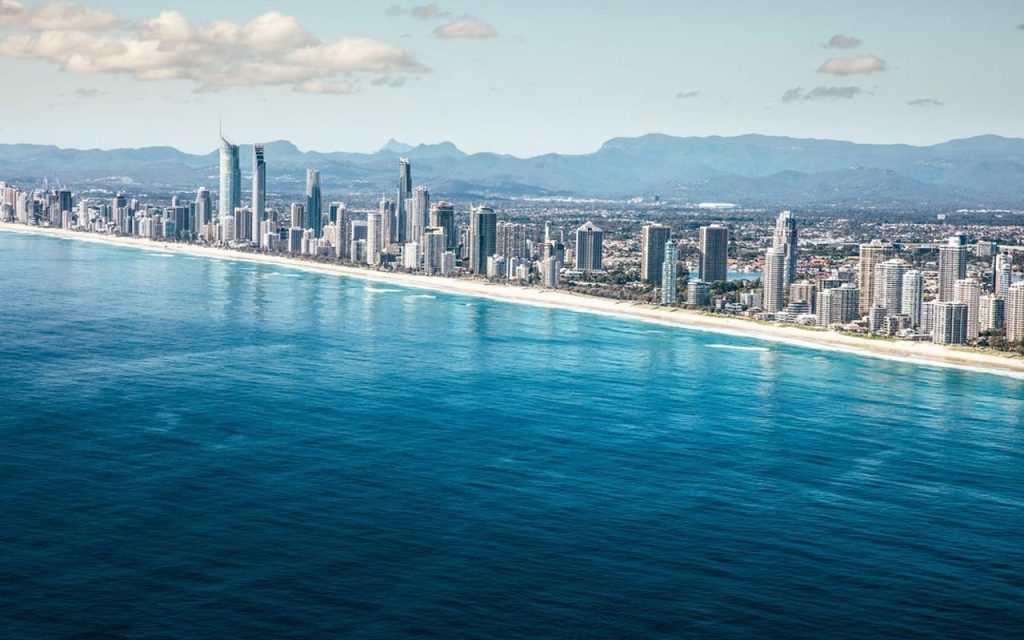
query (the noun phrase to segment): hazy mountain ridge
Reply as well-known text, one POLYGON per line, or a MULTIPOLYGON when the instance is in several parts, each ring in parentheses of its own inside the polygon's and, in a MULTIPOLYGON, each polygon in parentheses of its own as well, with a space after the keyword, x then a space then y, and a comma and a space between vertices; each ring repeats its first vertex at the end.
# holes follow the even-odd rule
MULTIPOLYGON (((548 154, 527 158, 491 153, 466 154, 450 142, 413 146, 391 140, 377 153, 301 151, 288 140, 266 143, 270 187, 284 193, 301 191, 306 167, 320 168, 328 191, 392 191, 397 181, 397 158, 411 158, 415 183, 429 185, 438 195, 565 195, 623 197, 656 195, 693 202, 709 200, 798 207, 946 207, 951 206, 1024 207, 1024 140, 987 135, 928 146, 858 144, 850 142, 751 135, 732 137, 677 137, 651 133, 642 137, 610 139, 592 154, 548 154)), ((187 154, 171 147, 103 150, 62 149, 49 145, 0 144, 0 177, 26 184, 40 183, 44 175, 74 185, 118 185, 123 178, 141 188, 191 190, 202 184, 216 190, 218 152, 203 155, 187 154)), ((240 148, 243 175, 248 172, 251 145, 240 148)))

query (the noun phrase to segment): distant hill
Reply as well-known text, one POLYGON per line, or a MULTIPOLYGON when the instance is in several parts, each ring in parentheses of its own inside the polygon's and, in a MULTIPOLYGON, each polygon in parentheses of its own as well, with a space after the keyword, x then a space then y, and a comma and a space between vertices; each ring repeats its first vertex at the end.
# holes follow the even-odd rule
MULTIPOLYGON (((450 142, 414 146, 391 140, 376 153, 304 152, 286 140, 267 143, 269 189, 286 197, 301 192, 306 167, 320 168, 327 191, 336 193, 392 191, 397 181, 397 158, 411 158, 415 183, 427 185, 439 196, 594 196, 619 198, 656 195, 682 202, 727 201, 752 206, 931 209, 945 207, 1024 207, 1024 140, 987 135, 929 146, 859 144, 839 141, 750 135, 731 137, 676 137, 654 133, 640 137, 611 139, 593 153, 577 155, 549 154, 528 158, 490 153, 465 154, 450 142)), ((35 185, 45 176, 73 185, 146 190, 181 190, 204 185, 217 190, 218 154, 192 155, 168 147, 104 150, 74 150, 41 145, 0 145, 0 179, 35 185)), ((241 147, 242 172, 246 175, 252 146, 241 147)))

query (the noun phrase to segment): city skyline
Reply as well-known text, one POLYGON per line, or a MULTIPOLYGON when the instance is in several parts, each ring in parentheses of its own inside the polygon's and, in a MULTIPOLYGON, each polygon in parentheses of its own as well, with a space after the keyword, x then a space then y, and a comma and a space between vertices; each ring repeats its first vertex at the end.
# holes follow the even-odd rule
POLYGON ((831 6, 794 2, 769 7, 753 3, 724 7, 654 1, 639 5, 609 4, 599 14, 580 1, 550 6, 458 2, 422 4, 367 3, 337 9, 306 2, 282 5, 229 2, 214 6, 188 1, 158 8, 108 0, 70 4, 4 1, 0 22, 0 68, 11 83, 46 87, 9 104, 2 135, 10 141, 107 148, 174 145, 193 152, 208 152, 206 126, 218 114, 231 116, 230 139, 291 139, 304 149, 373 151, 392 138, 413 144, 451 141, 469 152, 492 151, 527 157, 550 152, 585 153, 611 138, 657 132, 687 136, 761 134, 891 143, 925 144, 989 133, 1020 138, 1024 128, 1015 108, 1024 98, 1019 69, 998 63, 1024 54, 1024 12, 1013 2, 990 2, 982 13, 972 3, 831 6), (559 27, 569 23, 586 25, 587 37, 559 27), (600 43, 613 37, 632 46, 607 48, 600 43), (112 126, 77 127, 81 120, 112 126), (154 132, 154 117, 169 123, 154 132), (630 112, 628 124, 615 114, 630 112))

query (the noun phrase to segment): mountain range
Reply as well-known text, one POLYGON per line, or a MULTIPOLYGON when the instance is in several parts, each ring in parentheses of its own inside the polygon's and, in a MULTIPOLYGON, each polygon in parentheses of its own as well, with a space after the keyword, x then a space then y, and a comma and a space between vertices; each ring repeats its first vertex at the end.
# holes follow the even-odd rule
MULTIPOLYGON (((841 141, 750 135, 731 137, 678 137, 654 134, 609 140, 593 153, 572 155, 554 153, 528 158, 492 153, 465 153, 449 142, 412 146, 392 140, 375 153, 302 151, 286 140, 266 144, 269 191, 288 198, 303 192, 306 168, 320 168, 327 194, 391 192, 397 183, 397 162, 400 156, 411 159, 415 184, 426 184, 436 196, 486 198, 564 196, 622 198, 659 196, 675 203, 730 202, 745 206, 859 209, 1024 208, 1024 140, 987 135, 926 146, 861 144, 841 141)), ((189 154, 170 147, 76 150, 44 145, 0 144, 0 179, 27 186, 41 183, 44 176, 79 188, 90 187, 142 192, 188 191, 202 185, 217 190, 218 152, 201 155, 189 154)), ((251 146, 241 146, 242 174, 247 175, 251 146)))

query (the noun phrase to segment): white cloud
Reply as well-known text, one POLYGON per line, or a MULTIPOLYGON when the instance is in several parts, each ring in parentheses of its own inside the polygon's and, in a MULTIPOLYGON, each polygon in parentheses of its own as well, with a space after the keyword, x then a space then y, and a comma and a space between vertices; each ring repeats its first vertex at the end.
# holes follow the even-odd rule
POLYGON ((842 76, 858 74, 865 74, 884 71, 888 68, 886 61, 875 55, 863 55, 849 58, 831 58, 825 61, 818 70, 819 72, 842 76))
MULTIPOLYGON (((179 11, 164 11, 155 17, 125 29, 114 15, 106 33, 87 32, 84 28, 65 30, 46 29, 40 30, 25 26, 0 39, 0 57, 48 61, 71 73, 127 74, 138 80, 153 81, 176 79, 194 81, 197 91, 214 91, 227 87, 290 85, 296 90, 314 93, 351 93, 355 88, 351 74, 366 74, 373 77, 383 74, 424 72, 426 68, 409 52, 394 45, 368 38, 348 37, 325 43, 318 42, 294 17, 275 12, 268 12, 244 23, 221 20, 204 23, 192 23, 179 11)), ((28 25, 25 11, 41 11, 46 5, 28 10, 7 0, 0 0, 0 17, 6 21, 14 14, 18 25, 28 25)), ((75 7, 74 12, 92 11, 75 7)))
POLYGON ((839 49, 846 49, 855 48, 862 44, 861 40, 853 36, 838 34, 833 36, 826 45, 826 48, 839 49))
POLYGON ((674 95, 678 99, 689 99, 699 97, 702 93, 699 91, 681 91, 674 95))
POLYGON ((120 22, 116 14, 108 11, 96 10, 67 2, 49 2, 33 7, 28 7, 13 0, 0 0, 0 28, 17 28, 38 31, 64 31, 71 30, 90 31, 110 29, 118 26, 120 22))
POLYGON ((397 16, 408 15, 414 18, 422 20, 429 20, 451 16, 449 11, 443 10, 437 3, 431 3, 426 5, 412 6, 392 5, 386 9, 386 14, 390 16, 397 16))
POLYGON ((944 106, 944 103, 940 100, 928 98, 921 98, 912 100, 907 103, 909 106, 920 107, 935 107, 944 106))
POLYGON ((858 87, 854 86, 818 86, 806 92, 802 87, 798 87, 785 91, 781 98, 783 102, 803 101, 823 99, 851 99, 861 94, 862 90, 858 87))
POLYGON ((481 21, 471 18, 465 18, 453 21, 437 27, 433 32, 436 37, 444 39, 485 39, 497 36, 497 31, 490 25, 481 21))

